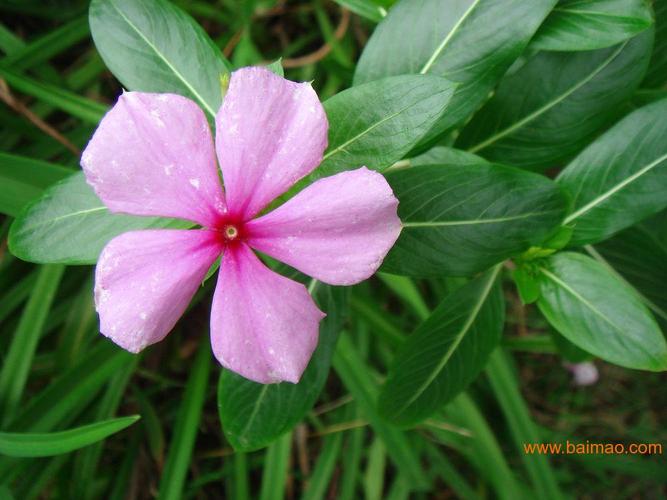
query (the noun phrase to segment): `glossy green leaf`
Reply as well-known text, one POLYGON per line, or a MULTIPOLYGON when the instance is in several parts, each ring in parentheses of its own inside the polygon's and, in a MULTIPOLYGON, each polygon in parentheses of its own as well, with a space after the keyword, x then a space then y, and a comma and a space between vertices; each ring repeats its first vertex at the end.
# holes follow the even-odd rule
POLYGON ((572 157, 591 141, 600 129, 615 119, 619 113, 619 105, 630 98, 642 79, 647 67, 653 39, 653 28, 617 46, 599 50, 575 53, 545 52, 539 53, 502 81, 494 96, 462 131, 456 146, 478 154, 489 160, 526 168, 546 169, 572 157))
POLYGON ((667 268, 667 210, 624 231, 611 238, 592 247, 587 246, 586 250, 597 260, 609 265, 640 292, 646 304, 662 326, 663 331, 667 332, 667 268))
POLYGON ((0 454, 16 457, 43 457, 64 454, 100 441, 130 426, 138 420, 140 416, 130 416, 103 421, 64 431, 40 434, 30 433, 10 433, 0 432, 0 454))
POLYGON ((178 227, 189 227, 191 223, 160 218, 131 216, 110 213, 86 182, 83 172, 79 172, 48 188, 43 196, 24 208, 12 225, 9 237, 10 251, 23 260, 44 263, 91 264, 96 262, 98 256, 105 244, 114 237, 126 231, 151 228, 178 227))
POLYGON ((364 166, 378 171, 388 167, 408 153, 446 111, 455 87, 450 81, 436 76, 418 75, 404 75, 379 80, 347 89, 324 102, 324 107, 330 123, 329 144, 322 163, 315 172, 318 177, 364 166))
POLYGON ((512 274, 512 277, 517 287, 520 299, 523 304, 531 304, 538 300, 540 292, 539 284, 530 271, 525 266, 520 266, 515 269, 512 274))
POLYGON ((539 26, 555 4, 555 0, 445 0, 402 0, 393 7, 386 18, 379 24, 362 53, 355 75, 355 85, 392 75, 426 73, 444 77, 460 84, 446 113, 429 134, 431 138, 462 122, 487 98, 488 94, 524 49, 539 26))
POLYGON ((221 102, 220 75, 229 71, 229 65, 203 29, 190 17, 167 0, 92 0, 89 11, 90 27, 96 47, 108 67, 127 89, 148 92, 172 92, 189 97, 199 104, 211 118, 216 114, 221 102))
POLYGON ((630 368, 660 371, 667 369, 667 344, 655 320, 634 290, 616 277, 603 265, 584 255, 566 252, 557 254, 548 259, 540 269, 541 296, 537 303, 545 317, 560 333, 577 346, 607 361, 630 368))
POLYGON ((46 188, 58 181, 71 174, 73 170, 57 165, 30 158, 0 152, 0 212, 15 217, 20 212, 21 208, 41 195, 46 188))
POLYGON ((255 383, 228 370, 222 370, 218 387, 218 407, 223 430, 226 438, 236 450, 254 450, 265 446, 295 426, 312 407, 320 393, 328 375, 331 359, 341 326, 346 305, 346 293, 344 289, 318 285, 315 296, 322 309, 328 314, 320 326, 320 342, 299 384, 284 383, 267 385, 255 383))
POLYGON ((578 51, 600 49, 620 43, 636 35, 653 24, 653 17, 649 4, 644 0, 561 0, 539 29, 531 44, 531 48, 540 50, 563 51, 578 51))
POLYGON ((565 219, 566 224, 573 226, 574 231, 569 244, 573 246, 600 241, 625 228, 667 207, 667 107, 667 98, 633 112, 599 138, 572 161, 558 177, 557 182, 573 198, 573 210, 565 219))
POLYGON ((667 85, 667 0, 654 0, 653 5, 655 15, 656 33, 652 56, 646 76, 642 86, 648 88, 659 88, 667 85))
POLYGON ((469 152, 449 147, 440 146, 436 146, 424 153, 409 159, 409 166, 415 167, 427 165, 437 165, 446 166, 453 165, 457 166, 466 165, 477 165, 481 163, 488 163, 484 158, 469 152))
POLYGON ((483 369, 491 353, 499 343, 504 323, 504 303, 501 290, 497 283, 500 265, 449 295, 417 329, 410 335, 397 354, 390 368, 388 379, 381 392, 378 404, 381 414, 392 421, 404 425, 412 425, 430 416, 468 386, 483 369))
POLYGON ((471 275, 484 270, 516 253, 538 244, 560 224, 565 213, 565 201, 556 184, 543 176, 508 167, 482 163, 477 165, 424 166, 388 172, 387 179, 400 202, 398 212, 403 224, 401 236, 384 261, 383 270, 391 273, 422 277, 445 275, 471 275))

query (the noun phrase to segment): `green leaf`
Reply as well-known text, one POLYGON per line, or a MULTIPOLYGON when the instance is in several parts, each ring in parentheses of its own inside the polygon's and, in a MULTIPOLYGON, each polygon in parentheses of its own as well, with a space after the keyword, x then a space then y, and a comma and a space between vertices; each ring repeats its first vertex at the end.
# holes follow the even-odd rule
POLYGON ((652 56, 645 79, 642 84, 642 87, 651 88, 655 88, 664 87, 667 82, 667 0, 654 0, 653 5, 655 12, 656 33, 652 56))
POLYGON ((586 250, 597 260, 611 267, 633 286, 643 297, 645 303, 653 313, 658 321, 662 325, 663 331, 667 331, 667 270, 667 210, 662 213, 623 231, 614 237, 598 244, 593 247, 587 246, 586 250))
POLYGON ((649 4, 644 0, 561 0, 539 29, 531 43, 531 48, 539 50, 562 51, 580 51, 604 48, 620 43, 636 35, 653 24, 653 17, 649 4))
POLYGON ((312 407, 319 395, 328 376, 331 360, 341 326, 346 305, 346 293, 344 289, 319 285, 316 292, 317 301, 327 314, 320 327, 320 340, 317 348, 299 383, 259 384, 246 379, 228 370, 221 371, 218 389, 218 404, 220 417, 225 437, 236 450, 248 451, 264 447, 295 426, 312 407))
POLYGON ((363 166, 378 170, 384 169, 403 157, 428 131, 443 114, 456 86, 441 77, 421 75, 404 75, 384 79, 353 87, 334 96, 323 103, 330 123, 329 144, 322 163, 315 172, 319 177, 363 166))
POLYGON ((278 59, 265 67, 275 74, 279 76, 284 77, 284 70, 282 64, 282 58, 278 59))
POLYGON ((502 81, 493 97, 463 130, 456 143, 457 147, 479 154, 489 160, 525 168, 542 169, 553 166, 572 157, 594 138, 600 129, 615 119, 619 113, 619 105, 630 98, 642 79, 647 67, 653 39, 653 28, 632 39, 612 48, 576 53, 542 52, 532 58, 523 66, 502 81))
POLYGON ((635 291, 608 271, 603 265, 581 254, 565 252, 554 255, 540 268, 541 296, 537 303, 545 317, 560 333, 577 346, 609 362, 630 368, 658 371, 667 369, 667 344, 656 322, 635 291))
POLYGON ((90 5, 89 16, 91 31, 97 49, 111 71, 128 89, 147 92, 173 92, 190 98, 199 104, 210 117, 215 116, 221 104, 220 75, 229 71, 230 66, 202 28, 193 19, 167 0, 93 0, 90 5))
POLYGON ((504 304, 501 290, 496 281, 501 266, 497 266, 448 296, 403 344, 391 365, 387 381, 382 390, 378 403, 381 414, 392 421, 405 426, 414 424, 430 416, 468 386, 483 369, 490 354, 499 343, 504 323, 504 304))
POLYGON ((540 242, 560 223, 565 213, 565 201, 556 184, 543 176, 508 167, 482 163, 477 165, 426 166, 389 172, 386 177, 399 201, 398 213, 403 223, 403 229, 398 241, 385 260, 382 271, 419 277, 447 275, 472 275, 540 242))
POLYGON ((98 422, 65 431, 40 434, 36 433, 10 433, 0 432, 0 454, 16 457, 44 457, 64 454, 97 442, 130 426, 138 420, 140 416, 130 416, 98 422))
POLYGON ((415 167, 427 165, 443 165, 447 166, 452 165, 456 166, 467 165, 477 165, 481 163, 488 163, 484 158, 469 152, 449 147, 437 146, 420 155, 409 159, 409 166, 415 167))
POLYGON ((571 162, 560 174, 557 181, 573 198, 573 210, 564 222, 573 226, 574 230, 570 245, 574 246, 603 240, 615 233, 667 207, 667 107, 667 98, 633 112, 599 138, 571 162))
POLYGON ((72 173, 71 169, 34 159, 0 152, 0 212, 11 216, 16 217, 23 206, 40 196, 46 188, 72 173))
POLYGON ((519 266, 512 272, 512 277, 517 287, 521 301, 524 305, 533 303, 538 300, 540 293, 539 283, 529 270, 524 266, 519 266))
POLYGON ((374 22, 380 22, 387 14, 386 10, 382 7, 376 4, 371 0, 333 0, 338 4, 361 16, 374 22))
POLYGON ((189 375, 176 420, 164 468, 161 475, 158 496, 159 500, 177 500, 183 498, 183 489, 187 473, 191 463, 200 421, 206 397, 212 357, 208 335, 204 335, 200 341, 200 345, 189 375))
POLYGON ((386 18, 379 24, 362 53, 354 78, 355 85, 392 75, 426 73, 443 77, 460 84, 446 113, 428 135, 432 138, 463 121, 483 102, 498 81, 524 49, 535 32, 555 4, 556 0, 446 0, 403 0, 393 7, 386 18))
POLYGON ((79 172, 48 188, 42 197, 25 207, 13 223, 10 231, 9 240, 10 249, 14 255, 25 260, 43 263, 94 264, 102 249, 109 240, 125 231, 153 228, 178 227, 182 228, 191 226, 191 223, 160 218, 131 216, 110 213, 86 182, 83 172, 79 172))

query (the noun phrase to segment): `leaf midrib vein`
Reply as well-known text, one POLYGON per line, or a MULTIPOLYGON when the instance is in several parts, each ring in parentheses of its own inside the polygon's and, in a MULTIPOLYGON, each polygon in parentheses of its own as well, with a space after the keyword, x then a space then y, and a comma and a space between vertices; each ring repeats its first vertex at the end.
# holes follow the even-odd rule
POLYGON ((323 162, 325 161, 347 147, 350 144, 356 141, 365 135, 385 122, 394 118, 404 112, 415 104, 412 102, 411 104, 390 115, 385 117, 379 121, 373 124, 369 127, 365 129, 358 134, 324 155, 322 161, 323 162))
POLYGON ((431 56, 424 65, 420 71, 420 74, 426 74, 431 68, 437 59, 446 47, 463 23, 469 16, 478 4, 479 4, 480 0, 474 0, 468 8, 455 24, 431 56))
POLYGON ((418 399, 431 384, 446 365, 451 357, 454 353, 477 317, 482 306, 489 294, 492 287, 501 268, 501 264, 495 266, 495 268, 491 273, 480 297, 463 326, 441 360, 423 384, 416 390, 414 395, 403 405, 402 409, 394 415, 398 416, 408 408, 418 399))
POLYGON ((598 196, 582 207, 570 215, 564 220, 564 224, 567 224, 588 212, 603 202, 646 173, 650 171, 664 161, 667 160, 667 153, 666 153, 614 186, 602 194, 598 196))
POLYGON ((623 334, 623 330, 613 322, 603 313, 597 309, 594 305, 589 302, 573 288, 563 281, 557 276, 544 268, 540 268, 540 271, 547 277, 577 299, 605 322, 609 324, 615 330, 623 334))
POLYGON ((139 30, 137 26, 132 23, 116 5, 113 1, 109 1, 111 5, 123 19, 155 53, 168 67, 183 83, 192 93, 209 114, 210 116, 215 117, 215 112, 202 97, 185 78, 170 62, 146 36, 139 30))
POLYGON ((106 206, 100 206, 92 208, 69 213, 64 215, 42 221, 29 227, 30 230, 33 230, 34 228, 50 224, 72 217, 107 210, 106 206))
POLYGON ((508 217, 485 219, 459 220, 453 221, 435 221, 413 222, 403 222, 403 228, 418 227, 437 227, 450 226, 471 225, 493 223, 498 223, 512 221, 552 213, 552 211, 544 211, 540 212, 535 212, 508 217))
POLYGON ((565 92, 507 128, 493 135, 487 139, 468 149, 468 151, 474 153, 483 149, 512 133, 538 117, 560 103, 589 82, 594 78, 612 62, 620 53, 624 49, 628 42, 626 41, 606 59, 585 78, 567 90, 565 92))

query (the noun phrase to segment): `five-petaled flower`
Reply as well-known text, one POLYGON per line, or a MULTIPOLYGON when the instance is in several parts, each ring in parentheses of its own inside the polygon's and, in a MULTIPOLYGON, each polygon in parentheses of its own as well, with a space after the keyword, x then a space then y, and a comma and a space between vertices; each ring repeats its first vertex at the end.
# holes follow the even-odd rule
POLYGON ((83 154, 82 164, 88 182, 111 212, 179 218, 199 224, 200 229, 180 230, 161 229, 127 232, 111 240, 102 252, 96 268, 95 301, 103 334, 133 353, 163 339, 181 316, 213 263, 221 256, 220 272, 211 310, 211 339, 214 354, 222 365, 256 382, 298 381, 318 341, 319 323, 324 316, 304 286, 267 268, 251 249, 260 251, 326 283, 334 285, 352 285, 374 274, 401 231, 396 198, 383 176, 364 167, 320 179, 271 212, 260 216, 263 209, 321 163, 327 140, 328 122, 323 108, 309 83, 293 83, 259 67, 241 69, 232 74, 226 96, 216 118, 215 148, 205 115, 193 101, 179 95, 125 92, 103 119, 83 154), (216 163, 216 152, 224 184, 224 192, 216 163))

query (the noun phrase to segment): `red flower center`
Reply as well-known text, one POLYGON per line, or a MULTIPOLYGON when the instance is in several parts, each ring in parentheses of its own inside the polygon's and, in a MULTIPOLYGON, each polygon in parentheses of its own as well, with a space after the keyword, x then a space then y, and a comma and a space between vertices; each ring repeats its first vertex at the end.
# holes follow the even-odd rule
POLYGON ((220 243, 225 246, 234 245, 244 240, 247 236, 244 227, 244 221, 239 218, 226 216, 217 221, 215 225, 212 229, 217 233, 220 243))

